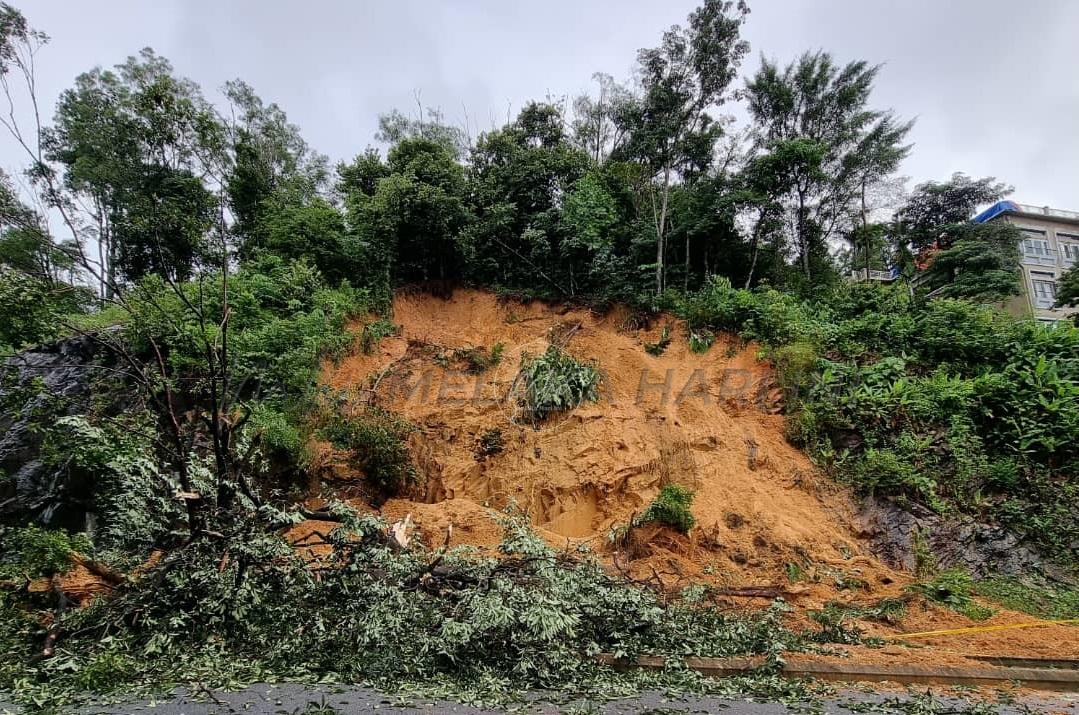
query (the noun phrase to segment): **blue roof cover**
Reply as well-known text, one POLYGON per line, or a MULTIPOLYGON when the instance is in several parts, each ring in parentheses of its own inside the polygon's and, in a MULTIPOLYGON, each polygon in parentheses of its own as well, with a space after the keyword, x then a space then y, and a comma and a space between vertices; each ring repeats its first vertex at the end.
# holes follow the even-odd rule
POLYGON ((1003 200, 994 204, 973 218, 971 222, 978 223, 985 223, 998 216, 1009 211, 1014 212, 1018 212, 1019 208, 1013 201, 1003 200))

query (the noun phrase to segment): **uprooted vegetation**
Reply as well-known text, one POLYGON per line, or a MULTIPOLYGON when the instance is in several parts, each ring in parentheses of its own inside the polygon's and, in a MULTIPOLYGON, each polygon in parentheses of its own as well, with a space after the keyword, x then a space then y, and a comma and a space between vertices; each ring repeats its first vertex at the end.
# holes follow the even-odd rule
POLYGON ((669 526, 682 533, 687 533, 696 523, 690 508, 693 498, 693 493, 687 489, 675 484, 668 484, 663 487, 660 492, 645 511, 637 519, 635 525, 654 522, 669 526))
POLYGON ((524 388, 520 403, 525 414, 529 419, 541 421, 556 413, 570 410, 587 401, 597 401, 599 393, 600 373, 595 365, 581 362, 556 345, 550 345, 542 355, 534 358, 526 357, 521 372, 524 388))
MULTIPOLYGON (((67 657, 37 660, 39 624, 6 595, 2 597, 5 657, 0 670, 0 684, 15 685, 18 697, 57 706, 78 692, 109 693, 138 682, 253 680, 268 677, 362 679, 388 686, 406 679, 449 677, 461 687, 475 687, 493 697, 509 689, 586 683, 604 670, 589 657, 602 651, 628 657, 638 653, 698 653, 706 655, 774 654, 798 645, 799 637, 779 624, 779 610, 750 619, 727 615, 707 605, 703 589, 669 603, 653 591, 628 586, 584 554, 556 553, 519 520, 507 517, 501 558, 478 557, 465 551, 401 549, 378 521, 337 505, 325 513, 339 521, 328 524, 323 538, 330 548, 313 571, 282 537, 267 532, 257 521, 245 520, 231 533, 245 537, 242 541, 200 540, 173 550, 138 579, 119 585, 109 598, 82 610, 61 613, 50 628, 67 657)), ((281 524, 296 520, 296 513, 280 513, 281 524)))

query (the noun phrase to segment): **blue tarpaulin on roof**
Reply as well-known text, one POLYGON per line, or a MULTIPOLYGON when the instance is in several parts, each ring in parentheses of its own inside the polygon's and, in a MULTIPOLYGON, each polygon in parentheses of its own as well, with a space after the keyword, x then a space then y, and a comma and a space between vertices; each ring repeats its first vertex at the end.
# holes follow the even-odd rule
POLYGON ((982 212, 971 220, 975 223, 984 223, 994 218, 999 215, 1010 211, 1014 212, 1018 212, 1019 208, 1014 202, 1005 200, 994 204, 982 212))

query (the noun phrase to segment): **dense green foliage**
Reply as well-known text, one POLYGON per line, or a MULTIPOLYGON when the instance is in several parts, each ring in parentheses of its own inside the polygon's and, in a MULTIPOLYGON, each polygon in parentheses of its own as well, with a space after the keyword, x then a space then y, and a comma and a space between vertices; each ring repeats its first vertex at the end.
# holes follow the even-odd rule
POLYGON ((405 441, 413 428, 408 423, 393 415, 377 408, 370 408, 360 414, 331 418, 328 424, 320 430, 320 434, 349 455, 350 465, 362 474, 378 495, 392 495, 408 483, 417 479, 405 441))
POLYGON ((0 527, 0 537, 5 545, 0 556, 0 578, 33 578, 67 572, 70 568, 72 553, 89 552, 92 546, 88 537, 82 534, 71 535, 59 530, 47 530, 31 526, 17 529, 0 527))
POLYGON ((1036 576, 1022 580, 1011 578, 992 578, 974 584, 974 593, 1010 609, 1027 613, 1040 618, 1049 619, 1072 619, 1079 618, 1079 590, 1060 586, 1048 586, 1036 576))
POLYGON ((942 513, 966 513, 1002 524, 1059 557, 1073 560, 1079 533, 1079 471, 1079 329, 1068 326, 1048 327, 1011 318, 991 308, 956 300, 912 301, 903 289, 861 285, 839 288, 808 302, 771 290, 739 291, 717 279, 708 288, 681 301, 680 310, 693 329, 733 330, 767 345, 789 398, 791 436, 833 474, 867 492, 913 501, 942 513))
POLYGON ((972 598, 975 592, 975 584, 969 573, 961 569, 950 569, 936 574, 932 579, 920 582, 910 587, 913 592, 919 593, 928 599, 946 606, 976 621, 981 621, 990 617, 994 611, 976 603, 972 598))

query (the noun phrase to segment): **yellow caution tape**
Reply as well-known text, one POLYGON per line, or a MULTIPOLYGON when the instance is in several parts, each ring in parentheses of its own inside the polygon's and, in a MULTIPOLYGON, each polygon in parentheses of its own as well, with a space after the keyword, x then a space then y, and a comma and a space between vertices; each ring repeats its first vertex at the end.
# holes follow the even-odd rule
POLYGON ((1030 623, 1011 624, 939 630, 897 635, 893 637, 894 641, 912 638, 987 632, 1040 627, 1067 624, 1079 624, 1079 618, 1070 619, 1034 622, 1030 623))

